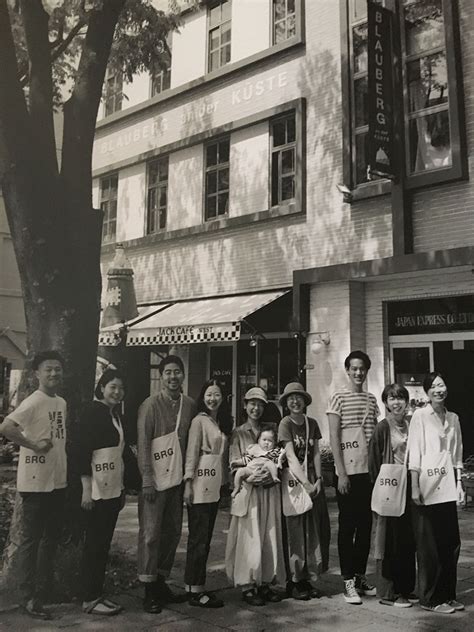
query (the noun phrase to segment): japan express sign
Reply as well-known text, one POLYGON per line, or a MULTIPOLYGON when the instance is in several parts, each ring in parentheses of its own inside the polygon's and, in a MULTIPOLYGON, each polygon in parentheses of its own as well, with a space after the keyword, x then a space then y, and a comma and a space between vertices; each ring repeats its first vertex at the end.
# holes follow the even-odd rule
POLYGON ((474 331, 474 295, 451 297, 421 300, 393 302, 388 304, 388 323, 389 335, 399 335, 421 333, 439 333, 457 331, 474 331))

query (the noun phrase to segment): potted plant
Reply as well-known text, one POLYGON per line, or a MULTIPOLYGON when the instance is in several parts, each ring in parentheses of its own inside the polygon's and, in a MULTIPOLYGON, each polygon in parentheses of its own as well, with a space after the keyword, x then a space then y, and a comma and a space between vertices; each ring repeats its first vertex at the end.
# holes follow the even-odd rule
POLYGON ((320 444, 321 464, 322 476, 325 487, 334 486, 335 469, 334 464, 334 459, 330 444, 322 440, 320 444))
POLYGON ((0 441, 0 463, 7 463, 7 464, 12 462, 15 454, 15 445, 11 442, 4 439, 3 441, 0 441))

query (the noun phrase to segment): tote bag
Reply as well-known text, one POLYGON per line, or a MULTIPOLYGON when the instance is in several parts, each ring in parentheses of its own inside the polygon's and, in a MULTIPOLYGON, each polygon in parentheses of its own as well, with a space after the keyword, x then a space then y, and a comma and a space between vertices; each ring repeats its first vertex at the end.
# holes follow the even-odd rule
MULTIPOLYGON (((291 516, 300 515, 310 510, 313 505, 311 498, 298 479, 294 476, 289 468, 285 468, 282 473, 282 485, 281 489, 282 495, 282 507, 284 516, 291 516)), ((303 463, 303 467, 306 477, 307 475, 308 442, 309 438, 309 423, 305 415, 306 433, 306 437, 305 458, 303 463)))
POLYGON ((430 505, 443 503, 457 501, 457 492, 454 471, 450 452, 446 450, 436 454, 426 454, 422 456, 421 463, 421 470, 419 476, 419 484, 422 500, 424 505, 430 505))
POLYGON ((405 456, 405 462, 403 465, 397 464, 382 464, 373 489, 371 503, 371 509, 380 516, 393 517, 400 517, 405 512, 406 502, 407 478, 407 456, 405 456))
POLYGON ((154 484, 157 491, 163 491, 172 488, 181 484, 183 477, 183 459, 180 445, 178 432, 181 420, 183 400, 183 396, 181 395, 176 427, 175 431, 156 438, 151 442, 151 459, 153 471, 154 484))

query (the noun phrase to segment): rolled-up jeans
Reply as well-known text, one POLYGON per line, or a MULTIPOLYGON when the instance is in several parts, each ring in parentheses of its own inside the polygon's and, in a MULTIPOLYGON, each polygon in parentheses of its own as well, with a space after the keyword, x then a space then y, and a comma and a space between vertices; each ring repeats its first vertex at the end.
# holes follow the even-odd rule
POLYGON ((138 503, 139 527, 138 552, 138 577, 140 581, 147 583, 156 581, 159 576, 164 579, 168 577, 173 565, 176 551, 181 535, 183 511, 183 484, 163 491, 157 491, 153 501, 146 500, 140 492, 138 503))

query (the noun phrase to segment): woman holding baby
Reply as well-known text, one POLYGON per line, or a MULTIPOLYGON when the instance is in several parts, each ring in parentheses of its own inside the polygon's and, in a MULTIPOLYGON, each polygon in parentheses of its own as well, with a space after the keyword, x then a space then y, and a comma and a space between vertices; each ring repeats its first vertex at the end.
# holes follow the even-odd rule
POLYGON ((262 424, 261 420, 267 400, 264 390, 258 387, 253 387, 245 394, 244 403, 247 421, 235 429, 231 437, 229 458, 231 470, 234 476, 234 490, 231 510, 232 516, 226 548, 226 568, 229 579, 237 586, 241 586, 243 600, 250 605, 261 606, 268 602, 276 602, 281 600, 281 596, 271 588, 273 583, 283 583, 285 576, 285 571, 281 524, 281 501, 278 471, 281 461, 281 452, 277 447, 276 428, 269 424, 262 424))

